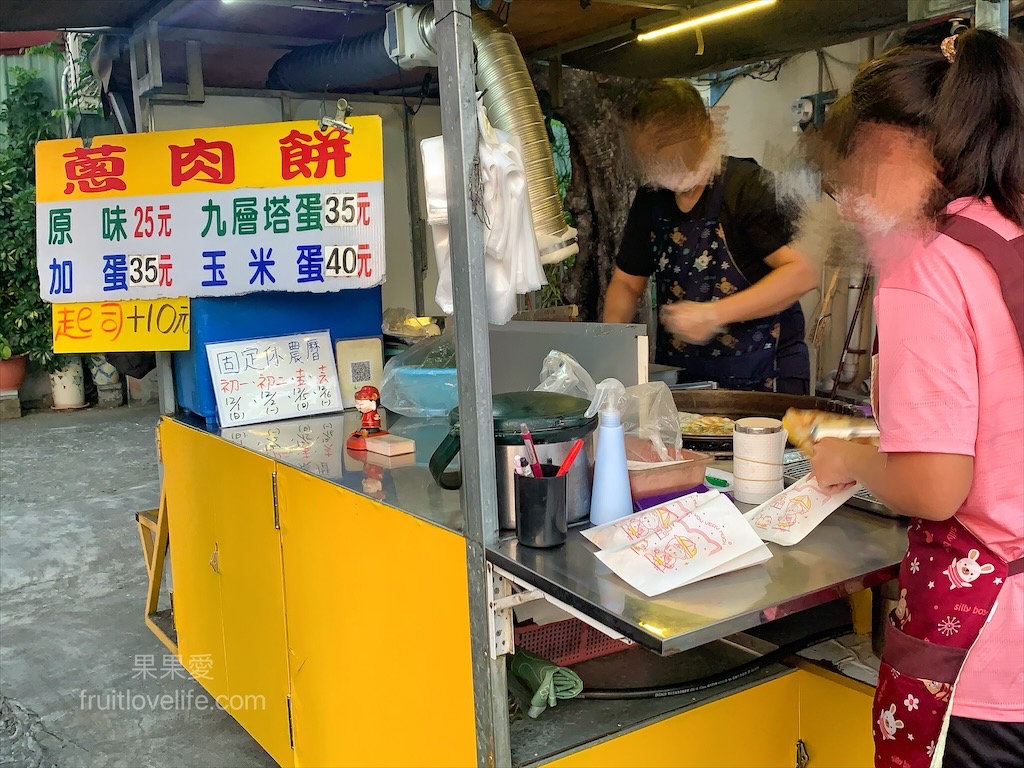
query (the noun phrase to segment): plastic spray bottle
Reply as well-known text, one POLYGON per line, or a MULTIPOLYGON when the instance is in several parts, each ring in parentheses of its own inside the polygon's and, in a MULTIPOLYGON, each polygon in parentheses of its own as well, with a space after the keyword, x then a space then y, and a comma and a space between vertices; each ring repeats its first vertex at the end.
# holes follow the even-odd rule
POLYGON ((594 398, 586 414, 589 418, 599 412, 599 424, 597 438, 597 450, 591 499, 590 519, 593 525, 601 525, 624 517, 632 513, 632 499, 630 491, 624 433, 620 412, 621 402, 625 392, 624 384, 610 377, 598 384, 594 398))

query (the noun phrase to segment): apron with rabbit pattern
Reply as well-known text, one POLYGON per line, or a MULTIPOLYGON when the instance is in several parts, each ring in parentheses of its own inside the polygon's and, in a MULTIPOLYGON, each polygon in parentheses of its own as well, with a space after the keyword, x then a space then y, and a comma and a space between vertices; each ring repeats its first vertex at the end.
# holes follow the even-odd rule
MULTIPOLYGON (((899 569, 899 602, 890 616, 873 707, 873 726, 876 768, 928 768, 937 749, 954 688, 968 653, 981 634, 1007 578, 1024 572, 1024 557, 1008 563, 995 554, 955 517, 945 521, 913 520, 908 532, 908 550, 899 569)), ((982 252, 999 277, 1003 295, 1019 337, 1022 337, 1024 311, 1024 259, 1021 238, 1010 243, 989 228, 965 216, 947 216, 939 231, 982 252)))

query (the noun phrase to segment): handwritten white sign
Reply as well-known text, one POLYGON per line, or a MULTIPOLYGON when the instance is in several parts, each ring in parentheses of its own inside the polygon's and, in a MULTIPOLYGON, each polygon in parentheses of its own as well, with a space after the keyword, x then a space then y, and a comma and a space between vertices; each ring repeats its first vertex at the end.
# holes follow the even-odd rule
POLYGON ((217 399, 218 415, 223 428, 336 412, 343 408, 334 356, 329 332, 321 331, 297 335, 208 344, 206 348, 217 399))

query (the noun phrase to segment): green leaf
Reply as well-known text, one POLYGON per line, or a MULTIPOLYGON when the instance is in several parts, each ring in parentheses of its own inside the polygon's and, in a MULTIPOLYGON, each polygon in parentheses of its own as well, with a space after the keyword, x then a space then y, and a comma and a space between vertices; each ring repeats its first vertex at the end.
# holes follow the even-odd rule
POLYGON ((55 363, 52 348, 51 307, 41 298, 35 247, 35 143, 59 137, 59 126, 47 110, 41 78, 23 68, 10 69, 11 82, 7 97, 0 105, 0 115, 6 124, 6 132, 0 135, 0 171, 4 193, 0 203, 0 334, 15 353, 26 353, 31 360, 51 371, 55 363))

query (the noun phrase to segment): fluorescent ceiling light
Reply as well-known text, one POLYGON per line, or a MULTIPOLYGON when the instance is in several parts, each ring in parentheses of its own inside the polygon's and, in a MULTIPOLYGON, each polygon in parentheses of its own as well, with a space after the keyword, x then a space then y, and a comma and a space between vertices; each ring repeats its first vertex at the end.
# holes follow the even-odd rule
POLYGON ((338 0, 338 4, 327 4, 319 0, 306 0, 302 3, 295 0, 220 0, 224 4, 235 4, 260 5, 318 12, 350 14, 354 11, 362 11, 364 6, 362 0, 338 0), (357 5, 358 10, 351 5, 341 3, 351 3, 357 5))
POLYGON ((294 4, 290 6, 292 9, 319 12, 334 13, 342 13, 347 14, 351 13, 352 9, 348 7, 336 7, 315 5, 294 4))
POLYGON ((752 0, 751 2, 747 2, 660 28, 652 31, 639 34, 636 39, 641 42, 658 38, 663 36, 714 23, 733 17, 768 7, 775 4, 777 0, 752 0))

